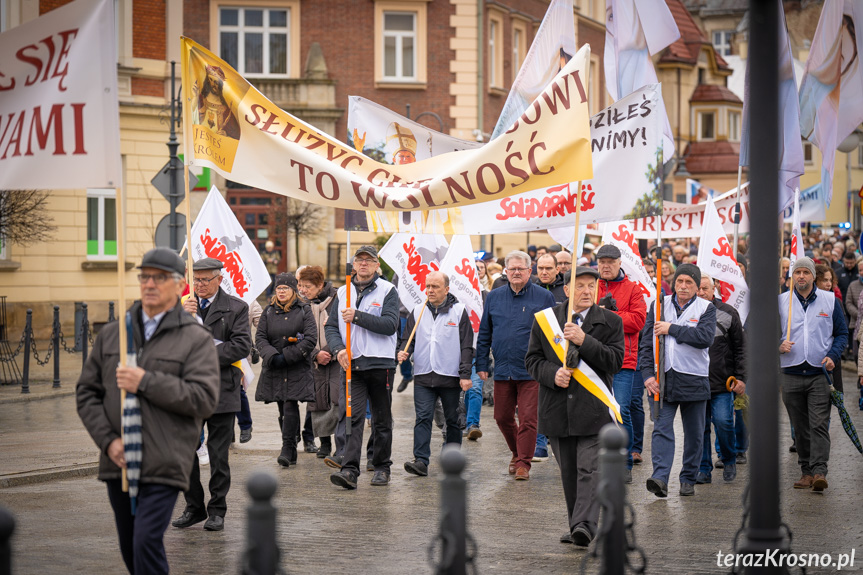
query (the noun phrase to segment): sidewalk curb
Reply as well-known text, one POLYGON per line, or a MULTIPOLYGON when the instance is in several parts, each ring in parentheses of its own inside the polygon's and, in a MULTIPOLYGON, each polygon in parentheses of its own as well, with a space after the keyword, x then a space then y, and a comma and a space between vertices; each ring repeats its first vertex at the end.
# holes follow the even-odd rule
POLYGON ((71 466, 32 471, 4 476, 0 476, 0 489, 53 481, 58 480, 96 475, 98 471, 98 463, 90 463, 71 466))
POLYGON ((20 395, 5 397, 0 397, 0 405, 20 403, 48 399, 71 396, 75 395, 75 391, 74 387, 51 392, 31 393, 25 394, 21 393, 20 395))

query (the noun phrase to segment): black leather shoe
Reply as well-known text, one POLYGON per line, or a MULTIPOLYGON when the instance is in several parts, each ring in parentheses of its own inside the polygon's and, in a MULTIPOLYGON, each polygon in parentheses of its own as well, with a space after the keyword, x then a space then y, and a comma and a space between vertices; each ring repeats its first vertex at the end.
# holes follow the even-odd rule
POLYGON ((562 543, 569 544, 573 544, 571 532, 567 531, 562 535, 561 536, 559 540, 562 543))
POLYGON ((682 482, 681 481, 680 486, 679 495, 684 496, 694 496, 695 494, 694 484, 682 482))
POLYGON ((246 430, 241 429, 240 439, 240 443, 246 443, 250 441, 252 437, 252 428, 248 428, 250 429, 244 429, 246 430))
POLYGON ((349 471, 341 470, 341 471, 331 474, 330 479, 333 484, 350 490, 356 489, 357 485, 357 478, 355 474, 349 471))
POLYGON ((341 469, 343 462, 343 456, 335 455, 325 456, 324 463, 328 466, 335 469, 341 469))
POLYGON ((646 482, 646 486, 648 491, 652 493, 658 497, 663 498, 667 497, 668 492, 667 485, 664 481, 654 478, 649 478, 646 482))
POLYGON ((408 378, 403 378, 396 390, 399 394, 405 391, 407 387, 411 382, 413 378, 411 377, 406 377, 408 378))
POLYGON ((321 444, 315 456, 320 459, 323 459, 330 455, 332 448, 332 443, 329 437, 322 439, 321 444))
POLYGON ((209 531, 222 531, 224 528, 224 518, 220 516, 211 516, 206 522, 204 526, 204 530, 209 531))
POLYGON ((409 473, 419 476, 428 476, 428 469, 427 465, 423 462, 418 460, 407 462, 404 465, 404 469, 409 473))
POLYGON ((375 470, 374 466, 371 461, 367 461, 367 463, 366 468, 367 472, 374 472, 375 470))
POLYGON ((390 479, 390 475, 388 472, 380 470, 382 471, 376 471, 371 481, 371 486, 384 486, 388 485, 390 479))
POLYGON ((304 442, 304 451, 307 453, 316 453, 318 452, 318 448, 313 441, 309 442, 304 442))
POLYGON ((291 461, 291 449, 285 446, 283 446, 279 456, 277 458, 277 463, 282 466, 288 468, 291 464, 295 464, 295 461, 291 461))
POLYGON ((578 525, 572 532, 571 538, 574 545, 582 547, 588 547, 593 538, 593 537, 588 528, 582 525, 578 525))
POLYGON ((208 516, 205 514, 197 515, 187 511, 184 511, 180 517, 171 523, 175 528, 186 528, 206 520, 208 516))

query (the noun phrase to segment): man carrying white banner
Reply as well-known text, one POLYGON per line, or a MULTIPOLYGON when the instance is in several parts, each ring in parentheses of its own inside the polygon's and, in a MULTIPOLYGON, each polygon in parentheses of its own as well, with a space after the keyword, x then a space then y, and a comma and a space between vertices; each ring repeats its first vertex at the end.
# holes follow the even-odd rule
POLYGON ((599 273, 591 268, 580 266, 565 275, 565 292, 573 299, 572 314, 569 318, 568 301, 536 313, 524 365, 532 377, 539 381, 538 418, 539 431, 548 437, 559 464, 566 502, 569 525, 559 541, 587 547, 597 532, 599 505, 596 491, 599 483, 598 462, 600 429, 608 423, 620 421, 620 408, 611 392, 613 375, 623 366, 624 352, 623 321, 614 313, 594 304, 599 273), (571 273, 575 273, 574 292, 569 294, 571 273))
POLYGON ((270 285, 270 275, 257 249, 216 187, 213 185, 192 228, 192 254, 195 261, 210 257, 220 260, 224 267, 221 283, 222 289, 229 295, 236 296, 250 305, 270 285))
POLYGON ((746 322, 749 309, 749 290, 744 276, 735 259, 732 248, 719 221, 719 217, 711 200, 706 207, 703 231, 700 241, 697 259, 699 268, 716 280, 723 282, 721 289, 721 300, 735 308, 739 314, 742 322, 746 322))

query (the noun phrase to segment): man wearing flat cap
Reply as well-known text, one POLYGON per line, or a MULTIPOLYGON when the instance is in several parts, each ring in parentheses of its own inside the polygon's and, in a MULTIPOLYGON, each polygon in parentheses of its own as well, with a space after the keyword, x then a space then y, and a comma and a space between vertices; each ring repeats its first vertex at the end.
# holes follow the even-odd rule
POLYGON ((184 263, 171 249, 157 248, 143 255, 139 276, 141 298, 132 305, 127 316, 131 328, 127 336, 136 353, 136 363, 119 368, 119 322, 108 323, 99 333, 78 381, 76 390, 78 414, 101 453, 98 478, 106 483, 115 518, 122 556, 129 573, 168 574, 169 568, 163 542, 163 535, 170 521, 179 491, 188 489, 202 422, 213 413, 219 399, 219 364, 211 334, 182 309, 179 298, 185 288, 184 263), (130 488, 127 493, 122 490, 121 472, 128 468, 130 488), (127 431, 125 447, 122 435, 123 425, 141 427, 137 434, 127 431), (121 410, 121 390, 128 392, 121 410), (122 411, 139 422, 130 421, 122 411))
POLYGON ((639 351, 639 362, 646 388, 651 396, 660 393, 660 385, 657 379, 654 356, 654 341, 656 336, 664 337, 665 354, 662 363, 665 380, 665 387, 652 436, 652 453, 653 475, 646 483, 647 489, 658 497, 667 497, 669 479, 675 453, 674 420, 679 408, 683 425, 684 441, 682 468, 679 476, 681 496, 692 496, 702 456, 706 410, 706 405, 711 396, 709 378, 709 349, 714 340, 716 321, 716 307, 697 295, 701 281, 701 272, 697 266, 689 263, 678 266, 671 283, 675 294, 663 297, 662 321, 654 321, 654 309, 649 310, 642 334, 639 351))
POLYGON ((801 257, 795 261, 791 272, 792 290, 779 295, 779 306, 782 340, 779 347, 780 356, 782 397, 794 429, 799 463, 803 476, 792 485, 796 489, 810 489, 819 493, 828 487, 826 478, 830 447, 830 438, 828 426, 831 407, 829 382, 823 371, 831 372, 839 363, 841 354, 847 343, 848 333, 841 302, 833 293, 815 288, 815 264, 809 257, 801 257), (791 308, 789 317, 789 299, 793 294, 791 308), (786 337, 790 321, 790 337, 786 337))
MULTIPOLYGON (((351 343, 350 364, 352 369, 351 398, 352 403, 351 428, 343 453, 324 460, 330 465, 341 465, 341 469, 330 476, 332 483, 346 489, 356 489, 363 438, 366 401, 370 401, 372 414, 373 454, 371 462, 374 468, 371 486, 386 486, 390 479, 392 435, 391 394, 392 373, 396 366, 397 331, 399 326, 399 302, 396 288, 377 274, 378 255, 375 247, 366 245, 357 249, 353 258, 353 273, 349 300, 346 286, 340 287, 331 306, 325 329, 327 343, 343 369, 347 369, 349 358, 346 347, 348 323, 351 327, 351 343)), ((342 411, 340 421, 346 417, 342 411)))
POLYGON ((633 427, 630 410, 635 372, 638 362, 639 335, 644 326, 647 312, 645 300, 637 283, 630 280, 621 268, 621 250, 613 244, 603 244, 596 253, 597 261, 597 269, 600 275, 598 283, 598 304, 619 316, 623 322, 625 341, 625 353, 623 366, 614 376, 614 395, 620 405, 622 424, 628 435, 626 483, 631 483, 633 462, 632 454, 633 440, 633 427))
POLYGON ((564 288, 567 296, 572 298, 573 312, 570 318, 567 301, 536 313, 525 358, 525 366, 532 377, 539 382, 538 413, 538 431, 548 437, 560 468, 569 522, 568 529, 560 539, 561 543, 572 543, 587 547, 596 534, 599 515, 599 504, 596 492, 598 481, 599 430, 618 418, 608 404, 613 404, 612 379, 624 361, 624 332, 622 319, 614 313, 594 304, 599 275, 593 268, 578 266, 574 272, 566 272, 564 288), (584 386, 592 381, 596 394, 584 386), (575 282, 571 284, 571 273, 575 273, 575 282))
POLYGON ((218 355, 220 370, 220 388, 219 401, 213 415, 205 421, 208 433, 207 444, 211 467, 209 486, 210 500, 205 508, 205 494, 201 483, 198 459, 194 458, 190 489, 185 493, 186 507, 183 514, 171 524, 178 528, 186 528, 205 520, 204 529, 208 531, 221 531, 224 527, 224 519, 226 512, 226 497, 230 488, 229 448, 234 430, 235 415, 241 408, 240 391, 242 387, 243 373, 239 362, 251 352, 251 341, 248 305, 238 298, 229 295, 220 287, 222 262, 214 258, 205 258, 193 263, 193 282, 194 292, 183 303, 184 309, 199 320, 210 331, 218 355))

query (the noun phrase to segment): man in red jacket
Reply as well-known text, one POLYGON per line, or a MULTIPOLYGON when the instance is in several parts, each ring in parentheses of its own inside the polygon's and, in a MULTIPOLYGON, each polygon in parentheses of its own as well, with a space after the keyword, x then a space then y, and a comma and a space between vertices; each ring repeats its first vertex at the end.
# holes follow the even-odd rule
POLYGON ((632 396, 633 379, 638 362, 639 334, 645 324, 647 311, 645 302, 641 292, 636 283, 628 279, 621 269, 621 252, 615 245, 605 244, 596 253, 600 278, 598 289, 598 304, 615 313, 622 318, 625 340, 625 353, 622 369, 613 376, 613 393, 620 406, 621 418, 628 435, 626 483, 632 483, 631 471, 633 466, 632 453, 633 429, 630 411, 632 396))

